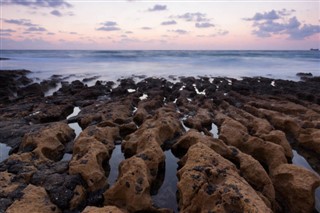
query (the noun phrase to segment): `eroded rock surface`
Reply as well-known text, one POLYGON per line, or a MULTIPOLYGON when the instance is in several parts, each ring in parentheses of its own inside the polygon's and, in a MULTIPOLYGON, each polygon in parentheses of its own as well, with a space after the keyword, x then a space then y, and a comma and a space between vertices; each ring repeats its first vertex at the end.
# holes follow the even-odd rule
POLYGON ((87 82, 95 80, 97 77, 67 82, 71 76, 55 75, 39 84, 28 78, 29 71, 0 71, 1 87, 0 110, 0 142, 11 147, 9 158, 0 163, 0 212, 171 212, 175 210, 165 208, 160 204, 155 205, 152 198, 161 192, 160 188, 164 181, 167 161, 163 150, 171 150, 180 160, 176 172, 179 178, 177 185, 177 202, 181 212, 273 212, 277 213, 306 212, 314 212, 314 191, 319 186, 320 158, 319 160, 320 98, 319 78, 310 76, 298 82, 260 78, 246 78, 239 80, 229 78, 193 77, 178 77, 174 83, 162 78, 139 78, 139 82, 134 82, 136 78, 120 79, 118 87, 112 82, 97 81, 93 86, 86 86, 87 82), (315 171, 312 172, 292 164, 294 149, 304 156, 315 171), (118 165, 109 165, 116 144, 121 144, 122 154, 127 158, 118 165), (110 186, 108 180, 111 167, 118 168, 119 174, 115 183, 110 186), (82 130, 78 138, 67 123, 79 123, 82 130), (76 105, 82 110, 74 117, 66 119, 76 105), (212 134, 211 129, 213 121, 219 131, 212 134), (50 89, 57 90, 50 96, 43 96, 50 89), (63 157, 66 153, 70 155, 70 159, 63 157))

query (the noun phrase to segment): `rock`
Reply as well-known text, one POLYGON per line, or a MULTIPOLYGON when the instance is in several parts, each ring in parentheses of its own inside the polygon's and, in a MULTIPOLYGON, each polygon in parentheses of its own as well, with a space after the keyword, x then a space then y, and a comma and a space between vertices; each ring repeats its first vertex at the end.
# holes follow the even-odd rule
POLYGON ((34 97, 32 96, 39 97, 43 97, 44 95, 44 94, 40 85, 41 84, 35 83, 32 84, 18 90, 17 92, 18 96, 25 97, 34 97))
POLYGON ((240 177, 237 170, 234 165, 202 143, 197 143, 191 147, 183 159, 183 167, 178 172, 179 207, 181 212, 231 212, 235 211, 244 212, 272 212, 258 195, 243 178, 240 177))
POLYGON ((88 191, 95 191, 107 187, 107 180, 103 166, 103 162, 109 158, 109 152, 105 145, 92 137, 80 137, 75 141, 73 153, 73 156, 70 162, 69 169, 69 174, 80 174, 86 182, 88 186, 88 191))
POLYGON ((113 206, 105 206, 101 208, 98 207, 88 206, 81 212, 84 213, 107 213, 105 212, 112 213, 127 213, 127 211, 122 209, 117 208, 119 207, 113 206))
POLYGON ((279 130, 274 130, 267 134, 263 134, 259 136, 266 141, 274 143, 280 145, 284 150, 285 155, 287 158, 288 159, 292 159, 293 156, 292 149, 286 137, 285 133, 279 130))
POLYGON ((306 213, 313 212, 314 208, 315 200, 314 193, 315 195, 315 189, 320 186, 320 180, 319 176, 303 168, 299 167, 295 165, 287 164, 282 164, 274 171, 271 177, 276 191, 276 196, 278 203, 282 206, 285 211, 295 213, 306 213))
POLYGON ((186 119, 184 123, 187 127, 196 129, 200 131, 205 128, 210 129, 211 127, 212 121, 213 123, 212 114, 207 110, 209 109, 199 108, 195 116, 189 117, 186 119))
POLYGON ((123 208, 127 209, 129 212, 133 212, 145 210, 152 208, 152 201, 150 193, 150 188, 149 171, 143 159, 135 157, 133 157, 122 162, 119 167, 119 174, 118 179, 114 185, 104 193, 105 205, 114 205, 123 208))
POLYGON ((298 139, 298 145, 303 147, 306 149, 311 150, 318 154, 320 154, 320 129, 308 128, 306 129, 302 129, 300 132, 298 139))
POLYGON ((75 136, 74 131, 65 123, 57 122, 59 123, 54 123, 47 126, 37 132, 26 133, 19 148, 19 152, 31 152, 40 160, 50 160, 57 161, 61 159, 64 153, 64 144, 72 140, 75 136))
POLYGON ((16 200, 7 210, 6 212, 9 213, 32 212, 37 213, 47 212, 50 213, 56 213, 61 212, 60 209, 51 202, 44 188, 35 186, 33 185, 29 185, 21 192, 24 194, 20 200, 16 200))

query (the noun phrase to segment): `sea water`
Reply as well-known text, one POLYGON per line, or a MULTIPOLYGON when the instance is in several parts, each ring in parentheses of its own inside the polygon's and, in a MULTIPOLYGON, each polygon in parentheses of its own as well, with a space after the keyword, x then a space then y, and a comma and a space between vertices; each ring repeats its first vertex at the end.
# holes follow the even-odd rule
POLYGON ((32 71, 31 77, 37 78, 39 81, 48 78, 52 75, 62 74, 65 77, 69 76, 68 80, 82 79, 94 76, 99 76, 101 80, 110 80, 114 81, 123 77, 129 77, 133 75, 143 75, 157 77, 167 77, 173 74, 177 76, 213 76, 230 77, 235 78, 260 76, 278 79, 299 80, 295 73, 302 72, 309 72, 315 75, 320 75, 320 51, 184 51, 182 50, 176 51, 94 51, 88 50, 84 51, 78 50, 74 51, 68 50, 1 50, 0 55, 11 60, 0 60, 0 69, 26 69, 32 71))

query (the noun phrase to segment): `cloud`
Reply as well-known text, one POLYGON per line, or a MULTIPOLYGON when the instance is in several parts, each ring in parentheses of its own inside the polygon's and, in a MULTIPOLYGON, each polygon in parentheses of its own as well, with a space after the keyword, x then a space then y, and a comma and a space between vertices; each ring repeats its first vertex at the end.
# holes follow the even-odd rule
POLYGON ((215 25, 208 22, 204 22, 202 23, 197 23, 196 22, 195 27, 200 28, 205 28, 214 27, 215 25))
POLYGON ((177 29, 175 30, 168 30, 168 32, 172 32, 183 35, 183 34, 187 34, 189 32, 181 29, 177 29))
POLYGON ((52 15, 60 17, 64 15, 59 11, 57 10, 54 10, 50 12, 51 15, 52 13, 52 15))
POLYGON ((8 33, 4 32, 6 33, 0 32, 0 36, 2 37, 11 36, 11 35, 12 34, 8 33))
POLYGON ((72 5, 64 0, 2 0, 2 5, 17 5, 29 7, 41 7, 54 8, 65 7, 69 8, 73 6, 72 5))
POLYGON ((198 12, 196 13, 186 13, 182 15, 174 16, 172 16, 180 19, 184 19, 186 21, 204 22, 206 22, 210 20, 206 18, 206 14, 198 12))
POLYGON ((229 34, 229 31, 225 30, 220 30, 222 29, 219 30, 214 34, 209 35, 212 37, 221 36, 223 36, 229 34))
POLYGON ((143 27, 140 29, 147 30, 151 30, 153 28, 147 27, 143 27))
POLYGON ((78 35, 78 33, 76 32, 69 32, 69 34, 74 35, 78 35))
POLYGON ((133 34, 133 32, 131 31, 125 31, 126 34, 133 34))
POLYGON ((96 30, 101 31, 117 31, 122 30, 118 27, 117 26, 118 24, 116 22, 112 21, 107 21, 100 24, 101 25, 103 26, 101 27, 96 29, 96 30))
POLYGON ((177 24, 177 22, 173 20, 169 21, 166 21, 161 23, 161 25, 173 25, 177 24))
POLYGON ((0 29, 0 32, 3 33, 8 33, 17 32, 15 30, 9 29, 0 29))
POLYGON ((25 31, 32 32, 42 32, 47 31, 45 28, 41 27, 30 27, 25 31))
POLYGON ((251 18, 245 18, 244 20, 248 21, 252 21, 269 20, 273 20, 278 19, 280 18, 279 13, 274 10, 269 11, 271 12, 257 13, 251 18))
POLYGON ((155 5, 154 6, 153 8, 149 8, 148 11, 151 12, 158 11, 162 11, 167 10, 167 6, 165 5, 157 5, 159 4, 155 5))
POLYGON ((48 31, 47 35, 55 35, 55 33, 49 32, 48 31))
POLYGON ((121 30, 121 29, 117 27, 111 27, 113 26, 109 27, 101 27, 96 29, 96 30, 101 31, 117 31, 121 30))
POLYGON ((58 17, 69 16, 74 16, 74 14, 72 12, 62 13, 58 10, 54 10, 50 12, 50 14, 58 17))
POLYGON ((101 24, 106 27, 112 26, 116 26, 118 24, 116 22, 112 21, 108 21, 101 23, 101 24))
POLYGON ((279 11, 273 10, 269 12, 261 13, 256 13, 255 17, 248 19, 244 19, 247 21, 253 21, 252 27, 256 28, 252 31, 252 34, 261 37, 270 37, 273 35, 287 35, 289 39, 297 40, 301 40, 318 33, 320 33, 320 25, 303 24, 294 16, 288 19, 284 17, 290 16, 295 10, 289 10, 283 9, 279 11))
POLYGON ((28 19, 3 19, 5 23, 13 24, 23 26, 35 27, 38 26, 38 25, 31 23, 32 22, 28 19))

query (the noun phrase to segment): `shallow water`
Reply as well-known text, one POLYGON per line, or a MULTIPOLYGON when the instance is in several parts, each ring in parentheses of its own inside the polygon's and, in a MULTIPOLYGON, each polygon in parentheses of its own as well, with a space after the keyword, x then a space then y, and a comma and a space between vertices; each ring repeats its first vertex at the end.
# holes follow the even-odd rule
POLYGON ((108 178, 108 181, 111 187, 114 183, 115 183, 117 179, 119 174, 119 170, 118 170, 120 162, 124 160, 125 160, 124 154, 121 151, 121 144, 117 145, 115 145, 115 147, 112 153, 110 160, 109 159, 110 170, 108 178))
POLYGON ((161 186, 156 195, 152 196, 153 202, 154 202, 156 206, 163 208, 169 208, 174 210, 174 212, 178 212, 178 205, 176 196, 178 179, 176 175, 178 166, 177 161, 178 163, 178 159, 172 154, 171 150, 166 150, 168 151, 164 151, 165 157, 166 155, 165 166, 165 175, 164 180, 161 186))
POLYGON ((9 152, 11 148, 12 147, 5 145, 7 144, 0 143, 0 162, 4 161, 5 160, 9 157, 9 152))
MULTIPOLYGON (((296 150, 292 150, 293 152, 293 156, 292 163, 299 166, 303 167, 317 174, 318 176, 318 173, 312 169, 312 168, 305 158, 300 155, 296 150)), ((315 192, 315 208, 319 213, 320 211, 320 187, 318 187, 315 192)))

